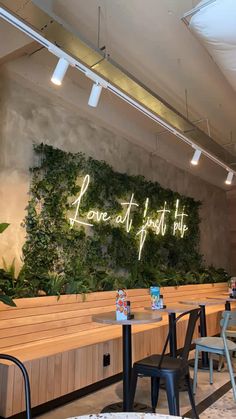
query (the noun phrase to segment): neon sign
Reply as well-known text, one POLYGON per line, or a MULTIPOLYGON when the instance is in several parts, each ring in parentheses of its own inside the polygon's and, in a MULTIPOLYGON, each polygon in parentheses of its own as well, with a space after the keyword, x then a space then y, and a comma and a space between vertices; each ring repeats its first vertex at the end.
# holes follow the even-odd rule
MULTIPOLYGON (((178 236, 182 239, 189 227, 184 223, 188 215, 184 211, 184 207, 180 211, 180 202, 177 198, 174 211, 169 209, 167 202, 164 202, 163 207, 155 211, 156 216, 152 217, 148 216, 149 202, 149 198, 146 198, 142 221, 142 224, 136 234, 139 242, 138 259, 139 261, 141 258, 143 249, 147 235, 148 230, 152 230, 154 234, 164 236, 166 233, 168 226, 168 214, 174 213, 174 217, 173 226, 170 226, 173 236, 178 236)), ((80 209, 82 198, 84 198, 89 186, 90 180, 89 174, 86 174, 82 183, 79 195, 72 204, 75 208, 74 216, 69 218, 71 228, 73 228, 75 223, 82 226, 93 227, 94 223, 105 222, 109 222, 115 225, 124 225, 126 232, 129 233, 133 225, 132 211, 140 205, 136 201, 135 203, 134 193, 132 193, 129 202, 121 202, 121 205, 124 210, 123 215, 111 216, 106 211, 90 210, 89 211, 82 220, 80 216, 80 209)))

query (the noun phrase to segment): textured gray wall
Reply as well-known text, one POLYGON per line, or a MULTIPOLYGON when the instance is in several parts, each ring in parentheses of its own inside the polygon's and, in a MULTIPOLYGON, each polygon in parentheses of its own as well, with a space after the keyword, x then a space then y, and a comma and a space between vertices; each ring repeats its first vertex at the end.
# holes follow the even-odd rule
POLYGON ((15 257, 18 265, 21 258, 21 249, 24 242, 25 232, 21 224, 24 217, 27 204, 30 179, 28 168, 34 164, 32 144, 44 142, 71 152, 81 151, 97 159, 106 161, 117 171, 143 175, 148 179, 159 182, 162 186, 202 201, 201 215, 201 251, 207 264, 212 264, 217 267, 229 268, 229 256, 226 193, 222 190, 209 184, 194 176, 175 167, 161 158, 152 155, 126 138, 98 123, 83 116, 76 110, 60 99, 45 94, 34 86, 28 85, 1 75, 0 93, 0 221, 10 222, 10 228, 0 237, 0 254, 9 262, 15 257))

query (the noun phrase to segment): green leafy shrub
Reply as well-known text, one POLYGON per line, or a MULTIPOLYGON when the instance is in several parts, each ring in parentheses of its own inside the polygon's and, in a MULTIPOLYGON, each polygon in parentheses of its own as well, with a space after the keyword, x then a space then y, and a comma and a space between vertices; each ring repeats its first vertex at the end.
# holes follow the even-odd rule
POLYGON ((131 288, 148 287, 156 283, 164 286, 226 281, 228 277, 225 271, 211 267, 207 269, 203 266, 202 257, 199 251, 199 215, 198 210, 201 203, 160 186, 157 182, 151 182, 140 176, 133 176, 114 172, 107 163, 87 158, 81 153, 73 154, 42 144, 34 147, 40 165, 31 169, 32 179, 27 214, 23 224, 26 230, 26 241, 23 248, 24 266, 22 277, 29 288, 29 295, 57 295, 69 293, 84 293, 100 290, 111 290, 120 287, 131 288), (167 202, 173 213, 175 203, 178 198, 188 214, 188 230, 183 238, 175 237, 169 229, 163 237, 148 231, 141 260, 138 260, 137 229, 142 225, 145 200, 149 196, 149 210, 152 216, 163 203, 167 202), (119 214, 122 209, 121 202, 130 198, 132 192, 139 205, 132 214, 133 223, 128 235, 123 227, 112 224, 95 222, 90 233, 84 228, 70 228, 69 217, 72 202, 77 198, 81 186, 77 180, 90 173, 91 182, 80 207, 81 218, 90 210, 106 211, 110 214, 119 214))
POLYGON ((0 223, 0 234, 4 232, 9 225, 8 223, 0 223))
MULTIPOLYGON (((9 278, 12 283, 12 278, 11 276, 12 272, 8 272, 3 269, 0 269, 0 301, 1 301, 5 304, 11 306, 16 306, 16 305, 10 296, 8 284, 9 280, 9 278)), ((0 233, 3 233, 9 225, 8 223, 0 223, 0 233)))
POLYGON ((30 289, 31 288, 28 281, 24 278, 24 266, 21 270, 17 277, 15 267, 15 258, 10 265, 7 265, 3 258, 3 267, 0 271, 0 292, 4 295, 6 295, 12 298, 15 298, 31 296, 34 294, 30 289))

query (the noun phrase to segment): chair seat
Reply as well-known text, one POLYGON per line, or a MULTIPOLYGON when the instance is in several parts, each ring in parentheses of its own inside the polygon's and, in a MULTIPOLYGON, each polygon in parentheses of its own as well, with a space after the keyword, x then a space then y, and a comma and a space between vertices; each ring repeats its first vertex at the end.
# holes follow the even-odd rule
MULTIPOLYGON (((201 347, 205 347, 207 353, 207 348, 212 349, 224 350, 224 345, 223 338, 219 337, 203 337, 195 340, 194 341, 196 345, 200 345, 201 347)), ((227 345, 229 350, 232 351, 236 351, 236 344, 230 340, 228 339, 226 339, 227 345)))
MULTIPOLYGON (((164 356, 161 365, 161 370, 164 374, 164 372, 168 372, 175 373, 182 368, 183 364, 183 363, 182 359, 178 358, 168 357, 170 356, 164 356)), ((153 368, 158 369, 158 367, 161 357, 161 355, 154 354, 139 361, 135 362, 135 364, 138 368, 143 366, 145 368, 153 368)))
POLYGON ((169 410, 170 415, 180 416, 179 401, 179 384, 181 379, 183 378, 186 384, 190 402, 195 418, 199 419, 194 399, 190 378, 188 361, 188 357, 197 320, 199 319, 200 313, 200 308, 194 308, 177 316, 174 322, 175 326, 180 319, 188 317, 186 332, 185 333, 184 346, 180 353, 181 354, 179 358, 171 357, 165 354, 167 348, 170 343, 172 330, 170 329, 167 335, 161 355, 154 354, 134 363, 133 365, 129 395, 130 398, 129 411, 133 410, 134 399, 138 378, 140 376, 151 377, 151 394, 152 412, 155 412, 158 401, 161 378, 162 380, 164 377, 169 410))

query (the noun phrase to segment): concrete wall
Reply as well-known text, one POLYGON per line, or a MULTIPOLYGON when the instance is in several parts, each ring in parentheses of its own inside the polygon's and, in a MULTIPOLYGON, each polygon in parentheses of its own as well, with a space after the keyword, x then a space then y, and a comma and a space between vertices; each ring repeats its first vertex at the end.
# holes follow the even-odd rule
POLYGON ((228 210, 229 225, 230 241, 230 271, 234 277, 235 275, 236 277, 236 189, 235 187, 231 189, 231 190, 227 192, 228 210))
POLYGON ((21 224, 25 214, 25 209, 27 205, 30 180, 29 169, 34 163, 32 144, 44 142, 71 152, 81 151, 97 159, 105 160, 117 171, 144 175, 147 179, 159 181, 162 186, 202 201, 201 215, 201 249, 207 264, 212 264, 218 267, 229 268, 228 228, 226 192, 188 173, 177 168, 158 156, 153 155, 136 144, 116 130, 112 130, 106 123, 98 122, 95 118, 87 117, 75 107, 71 107, 66 101, 51 94, 47 95, 41 87, 33 84, 22 79, 16 80, 2 74, 0 80, 0 217, 0 221, 9 222, 10 226, 0 238, 0 254, 9 262, 15 257, 19 266, 21 255, 21 249, 24 242, 25 232, 21 224))

